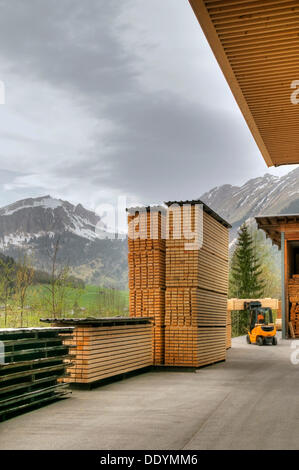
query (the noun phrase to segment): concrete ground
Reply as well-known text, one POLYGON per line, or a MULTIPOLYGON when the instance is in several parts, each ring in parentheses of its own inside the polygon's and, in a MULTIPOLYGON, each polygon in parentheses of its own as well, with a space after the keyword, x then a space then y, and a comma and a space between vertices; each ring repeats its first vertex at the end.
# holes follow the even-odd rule
POLYGON ((299 365, 293 365, 290 360, 292 351, 291 341, 279 341, 277 346, 258 346, 246 344, 244 336, 233 340, 233 347, 228 352, 227 362, 221 363, 192 372, 149 372, 88 391, 74 391, 71 398, 11 419, 0 424, 0 449, 156 449, 299 449, 299 365))

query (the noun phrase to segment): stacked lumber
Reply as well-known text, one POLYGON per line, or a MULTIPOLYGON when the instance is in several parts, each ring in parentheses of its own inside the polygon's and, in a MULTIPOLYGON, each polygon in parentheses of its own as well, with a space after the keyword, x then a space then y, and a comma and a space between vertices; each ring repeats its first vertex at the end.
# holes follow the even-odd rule
POLYGON ((276 329, 277 331, 281 331, 282 329, 282 320, 281 318, 277 318, 275 322, 276 329))
POLYGON ((67 345, 63 343, 64 339, 70 338, 72 328, 26 328, 22 329, 4 329, 0 330, 1 349, 0 354, 0 421, 35 406, 42 406, 61 398, 67 397, 69 392, 67 384, 61 382, 66 370, 66 359, 69 358, 67 345))
POLYGON ((226 328, 226 349, 232 348, 231 347, 232 329, 231 316, 231 312, 229 311, 227 311, 226 328))
POLYGON ((290 310, 290 322, 292 326, 290 329, 295 336, 295 337, 299 337, 299 275, 294 274, 289 280, 288 287, 288 289, 289 301, 291 305, 290 310))
POLYGON ((198 367, 208 365, 217 362, 226 360, 226 327, 199 327, 198 330, 198 367))
POLYGON ((90 318, 84 319, 51 319, 43 321, 54 322, 60 325, 70 325, 75 326, 72 339, 68 340, 68 344, 72 345, 72 365, 67 369, 69 376, 64 380, 67 382, 88 384, 108 378, 151 366, 153 364, 152 337, 152 326, 150 320, 145 318, 138 319, 123 317, 112 317, 95 319, 90 318))
POLYGON ((275 324, 278 331, 281 331, 282 329, 282 316, 281 305, 281 301, 279 301, 278 304, 277 315, 275 324))
POLYGON ((165 285, 165 251, 159 249, 149 248, 148 249, 129 252, 128 257, 128 263, 130 276, 129 277, 129 289, 155 289, 165 285))
POLYGON ((161 288, 157 289, 131 289, 129 293, 130 316, 135 318, 150 317, 153 319, 153 324, 158 327, 162 327, 164 324, 165 296, 165 290, 161 288))
POLYGON ((198 327, 175 326, 167 325, 165 328, 165 365, 170 366, 198 367, 198 327))
POLYGON ((128 209, 128 245, 129 251, 128 255, 129 275, 129 311, 130 317, 138 318, 147 317, 152 317, 153 321, 153 363, 158 365, 163 363, 164 351, 164 326, 165 304, 165 233, 166 213, 165 208, 159 206, 148 208, 134 208, 128 209))
POLYGON ((244 310, 244 302, 248 303, 253 301, 258 302, 260 302, 263 308, 271 308, 272 310, 276 310, 280 308, 281 302, 277 299, 268 298, 258 299, 244 299, 232 298, 227 300, 227 308, 229 311, 240 310, 244 310))
POLYGON ((185 203, 166 203, 169 207, 168 216, 169 237, 166 241, 166 290, 165 313, 165 365, 197 367, 224 360, 226 356, 226 327, 227 305, 228 267, 228 225, 218 218, 205 207, 203 213, 198 212, 198 203, 192 202, 187 210, 185 203), (189 234, 186 235, 186 225, 189 226, 189 234), (190 238, 192 232, 194 239, 190 238))

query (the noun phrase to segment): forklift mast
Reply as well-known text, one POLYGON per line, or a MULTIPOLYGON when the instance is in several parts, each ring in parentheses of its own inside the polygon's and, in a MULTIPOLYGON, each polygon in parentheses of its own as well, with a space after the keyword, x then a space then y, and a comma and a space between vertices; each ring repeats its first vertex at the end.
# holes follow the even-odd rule
POLYGON ((259 308, 263 307, 262 306, 261 302, 257 301, 252 301, 250 302, 244 302, 244 310, 253 310, 259 308))

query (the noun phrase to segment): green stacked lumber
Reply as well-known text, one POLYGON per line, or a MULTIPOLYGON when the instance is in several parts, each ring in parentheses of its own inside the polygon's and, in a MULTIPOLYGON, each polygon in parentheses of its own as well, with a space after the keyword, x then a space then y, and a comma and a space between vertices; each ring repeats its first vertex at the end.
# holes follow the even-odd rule
POLYGON ((65 359, 70 357, 68 346, 64 344, 64 339, 71 337, 72 328, 25 328, 21 329, 0 329, 0 420, 3 420, 24 410, 39 405, 44 405, 59 398, 65 397, 69 394, 68 385, 62 382, 67 366, 65 359))

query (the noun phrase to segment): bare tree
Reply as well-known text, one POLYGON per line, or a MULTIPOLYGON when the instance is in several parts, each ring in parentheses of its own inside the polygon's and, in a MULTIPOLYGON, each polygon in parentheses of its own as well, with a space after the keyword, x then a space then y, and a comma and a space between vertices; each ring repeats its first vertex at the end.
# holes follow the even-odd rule
POLYGON ((66 304, 69 285, 70 272, 70 268, 66 265, 61 267, 58 261, 58 253, 60 246, 60 236, 55 240, 52 253, 49 252, 49 256, 51 260, 51 275, 50 284, 45 286, 49 293, 49 298, 45 299, 48 304, 49 309, 53 318, 61 316, 65 309, 66 304))
POLYGON ((15 287, 15 295, 18 305, 20 309, 21 321, 21 327, 23 327, 23 317, 25 304, 28 292, 28 288, 32 285, 34 276, 34 271, 29 258, 25 253, 22 258, 18 261, 17 266, 16 272, 15 287))
POLYGON ((12 258, 0 258, 0 270, 1 274, 0 281, 0 297, 4 304, 4 325, 6 328, 7 324, 8 308, 9 300, 13 294, 15 278, 16 276, 15 264, 12 258))

